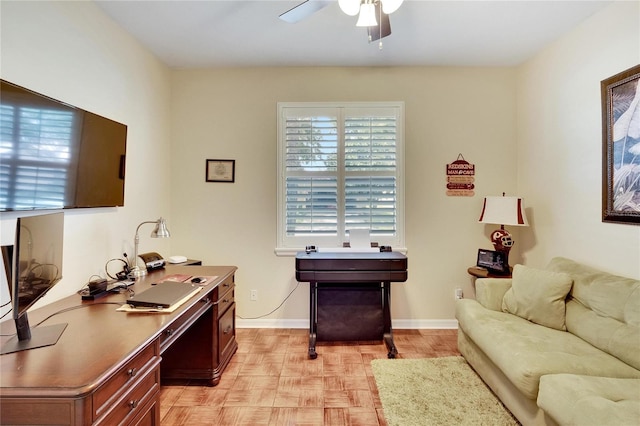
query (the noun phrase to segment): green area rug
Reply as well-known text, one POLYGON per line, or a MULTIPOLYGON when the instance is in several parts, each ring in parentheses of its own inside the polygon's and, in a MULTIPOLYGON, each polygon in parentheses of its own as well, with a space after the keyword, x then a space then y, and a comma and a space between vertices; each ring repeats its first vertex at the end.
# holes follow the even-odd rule
POLYGON ((519 425, 517 421, 461 356, 451 357, 420 359, 377 359, 372 361, 372 367, 383 408, 385 418, 389 426, 462 425, 519 425))

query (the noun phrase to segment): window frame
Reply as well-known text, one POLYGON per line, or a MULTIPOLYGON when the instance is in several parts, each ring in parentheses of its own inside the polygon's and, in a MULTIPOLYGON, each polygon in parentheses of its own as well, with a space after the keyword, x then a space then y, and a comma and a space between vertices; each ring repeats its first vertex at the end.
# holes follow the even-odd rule
MULTIPOLYGON (((396 251, 406 251, 405 244, 405 195, 404 176, 405 172, 404 107, 404 102, 399 101, 391 102, 278 102, 277 107, 277 238, 275 253, 281 256, 291 256, 304 249, 308 245, 314 245, 320 248, 339 248, 348 237, 339 236, 345 225, 340 223, 340 218, 344 223, 344 188, 338 188, 339 197, 342 201, 342 206, 338 209, 339 215, 338 236, 304 236, 292 237, 286 235, 286 172, 285 168, 286 142, 285 134, 286 124, 287 112, 291 109, 341 111, 338 115, 338 155, 341 159, 342 168, 336 172, 343 179, 345 175, 344 162, 344 129, 345 117, 343 113, 346 110, 371 109, 379 111, 384 110, 393 110, 396 115, 396 136, 395 151, 396 169, 395 173, 396 183, 396 231, 394 236, 387 237, 372 235, 372 240, 382 245, 390 245, 396 251)), ((373 113, 372 118, 377 114, 373 113)))

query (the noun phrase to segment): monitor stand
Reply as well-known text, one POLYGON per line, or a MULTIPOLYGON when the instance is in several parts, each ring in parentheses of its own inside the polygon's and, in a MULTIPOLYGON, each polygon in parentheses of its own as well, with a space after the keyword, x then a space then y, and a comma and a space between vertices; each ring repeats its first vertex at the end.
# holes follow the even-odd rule
POLYGON ((49 326, 43 326, 31 328, 31 339, 19 340, 17 336, 13 337, 0 346, 0 355, 47 346, 55 345, 66 328, 68 324, 64 323, 65 324, 57 324, 49 326))

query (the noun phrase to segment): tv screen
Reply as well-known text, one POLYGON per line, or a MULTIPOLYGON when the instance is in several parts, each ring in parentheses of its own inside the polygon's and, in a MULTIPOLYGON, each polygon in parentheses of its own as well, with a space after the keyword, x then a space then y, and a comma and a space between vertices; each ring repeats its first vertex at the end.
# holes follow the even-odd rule
POLYGON ((13 317, 16 325, 16 336, 5 343, 0 349, 1 354, 55 344, 67 325, 60 324, 30 328, 27 312, 30 307, 47 293, 62 277, 64 218, 63 212, 49 214, 17 218, 15 242, 12 251, 10 246, 3 246, 2 253, 7 274, 11 277, 10 281, 13 317))
POLYGON ((0 211, 102 207, 122 206, 124 202, 125 167, 127 126, 23 88, 4 80, 0 80, 0 211))

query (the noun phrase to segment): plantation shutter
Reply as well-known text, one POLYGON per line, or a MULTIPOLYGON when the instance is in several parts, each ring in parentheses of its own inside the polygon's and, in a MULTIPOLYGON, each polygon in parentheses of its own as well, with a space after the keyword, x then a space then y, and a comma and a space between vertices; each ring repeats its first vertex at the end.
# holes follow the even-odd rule
POLYGON ((334 115, 309 115, 300 110, 298 115, 287 117, 285 134, 286 154, 285 166, 286 180, 286 235, 314 234, 319 235, 336 235, 338 228, 337 216, 338 193, 337 169, 338 163, 338 118, 334 115))
POLYGON ((344 134, 345 146, 345 229, 369 229, 372 235, 394 234, 396 230, 396 116, 390 112, 386 115, 374 116, 369 112, 346 117, 344 134))
POLYGON ((302 247, 306 245, 339 246, 348 239, 348 231, 352 229, 369 229, 374 241, 387 245, 399 243, 402 239, 400 225, 402 204, 401 189, 401 143, 400 124, 402 105, 351 104, 322 106, 303 104, 279 106, 279 166, 281 177, 278 196, 279 220, 278 234, 280 247, 302 247))

